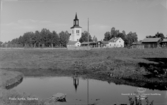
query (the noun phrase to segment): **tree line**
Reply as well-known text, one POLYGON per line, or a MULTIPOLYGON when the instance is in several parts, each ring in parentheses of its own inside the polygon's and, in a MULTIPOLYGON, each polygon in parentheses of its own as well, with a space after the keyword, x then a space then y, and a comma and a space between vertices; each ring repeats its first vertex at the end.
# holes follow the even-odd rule
MULTIPOLYGON (((60 33, 54 32, 56 31, 51 32, 51 31, 45 28, 44 27, 41 31, 29 32, 24 33, 23 35, 18 38, 16 38, 10 41, 4 43, 0 42, 0 47, 5 46, 3 45, 7 44, 7 47, 66 47, 69 40, 71 34, 67 31, 61 31, 60 33)), ((137 42, 138 41, 138 37, 136 32, 129 32, 127 35, 126 32, 123 30, 121 33, 120 31, 115 29, 115 27, 112 27, 110 31, 105 32, 103 41, 108 41, 113 38, 116 37, 121 37, 124 41, 125 47, 129 47, 131 46, 133 42, 137 42)), ((97 42, 97 37, 95 36, 92 37, 87 31, 83 31, 85 32, 82 32, 81 37, 79 40, 81 43, 84 42, 88 42, 89 39, 89 42, 97 42)), ((157 32, 154 36, 148 35, 150 36, 146 36, 146 38, 158 38, 160 37, 161 39, 165 38, 164 34, 162 33, 157 32)))
MULTIPOLYGON (((29 32, 24 33, 23 35, 18 38, 16 38, 3 44, 4 43, 0 42, 0 46, 7 44, 7 47, 66 47, 68 42, 69 42, 69 39, 71 34, 67 31, 61 31, 60 33, 54 32, 56 31, 51 32, 51 31, 45 28, 44 27, 41 31, 29 32)), ((85 32, 82 32, 81 37, 79 40, 82 44, 82 42, 87 42, 89 40, 90 42, 95 41, 97 41, 97 37, 95 35, 92 39, 92 37, 87 31, 83 31, 85 32), (88 37, 89 35, 89 39, 88 37)))
POLYGON ((44 27, 41 31, 29 32, 24 33, 23 36, 18 37, 20 38, 16 38, 8 42, 7 41, 8 47, 65 47, 68 42, 70 35, 71 34, 67 31, 61 31, 60 33, 54 32, 56 31, 51 32, 51 31, 45 28, 44 27))
POLYGON ((165 37, 163 33, 161 33, 157 32, 154 36, 150 35, 145 37, 148 38, 159 38, 164 39, 165 37))

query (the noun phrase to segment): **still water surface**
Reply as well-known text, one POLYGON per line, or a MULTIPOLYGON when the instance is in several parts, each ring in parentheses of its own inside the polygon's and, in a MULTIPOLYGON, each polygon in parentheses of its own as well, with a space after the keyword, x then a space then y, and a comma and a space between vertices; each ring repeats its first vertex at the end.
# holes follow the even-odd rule
MULTIPOLYGON (((89 97, 89 101, 90 103, 97 102, 97 101, 101 103, 128 103, 128 95, 135 92, 135 90, 136 92, 138 87, 136 87, 125 85, 117 85, 114 83, 110 83, 103 81, 98 80, 90 79, 89 80, 81 78, 65 77, 27 77, 23 79, 22 83, 12 89, 15 89, 16 91, 28 93, 44 99, 48 98, 55 94, 60 92, 63 93, 67 94, 67 96, 66 98, 68 103, 86 103, 87 101, 87 97, 89 97), (89 88, 88 90, 87 85, 89 83, 89 88), (89 94, 86 93, 88 92, 89 94)), ((159 105, 167 105, 167 91, 154 90, 146 89, 146 94, 155 94, 153 95, 148 95, 149 101, 154 100, 154 103, 156 103, 159 105)))

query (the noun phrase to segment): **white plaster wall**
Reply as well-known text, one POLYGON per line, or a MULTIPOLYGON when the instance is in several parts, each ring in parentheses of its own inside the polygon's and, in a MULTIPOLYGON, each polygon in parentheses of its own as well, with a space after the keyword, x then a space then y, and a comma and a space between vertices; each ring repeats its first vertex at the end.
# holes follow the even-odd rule
POLYGON ((107 44, 107 47, 111 47, 109 48, 116 47, 124 47, 124 41, 120 38, 115 42, 109 42, 109 44, 107 44))
POLYGON ((81 44, 82 43, 79 42, 75 43, 75 46, 81 46, 81 44))
POLYGON ((82 29, 80 28, 74 28, 74 40, 72 41, 77 41, 81 38, 82 29), (76 30, 79 30, 79 34, 76 33, 76 30), (78 40, 77 40, 77 39, 78 39, 78 40))

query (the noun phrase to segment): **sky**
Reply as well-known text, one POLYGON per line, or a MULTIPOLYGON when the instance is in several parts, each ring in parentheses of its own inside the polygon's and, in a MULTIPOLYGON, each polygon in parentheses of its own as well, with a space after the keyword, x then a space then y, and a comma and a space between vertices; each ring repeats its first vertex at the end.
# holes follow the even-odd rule
POLYGON ((44 28, 50 29, 48 30, 52 31, 56 31, 58 33, 62 31, 67 31, 71 33, 71 29, 69 28, 73 26, 73 20, 75 17, 76 12, 79 19, 79 24, 82 28, 82 31, 86 31, 88 27, 87 26, 88 17, 89 19, 89 31, 92 36, 96 36, 98 40, 104 39, 104 33, 111 30, 112 27, 114 27, 121 32, 125 30, 126 33, 132 32, 136 32, 140 41, 149 35, 154 35, 158 32, 160 32, 167 36, 167 0, 1 0, 1 14, 0 18, 1 20, 0 25, 1 23, 0 41, 4 42, 9 41, 22 35, 26 32, 30 31, 35 32, 36 30, 40 31, 44 28))

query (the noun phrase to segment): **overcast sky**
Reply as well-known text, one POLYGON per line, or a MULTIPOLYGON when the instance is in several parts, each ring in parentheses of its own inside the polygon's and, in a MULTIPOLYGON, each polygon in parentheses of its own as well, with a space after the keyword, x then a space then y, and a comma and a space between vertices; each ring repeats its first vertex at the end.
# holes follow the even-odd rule
POLYGON ((46 28, 52 31, 54 30, 59 33, 61 31, 68 31, 71 33, 70 27, 72 27, 76 11, 77 12, 79 20, 81 26, 83 31, 87 29, 87 20, 89 17, 90 27, 90 34, 93 36, 97 36, 98 40, 104 39, 104 34, 106 31, 110 31, 112 27, 114 27, 122 32, 124 29, 127 34, 131 31, 137 33, 139 40, 143 39, 148 35, 153 35, 157 32, 161 32, 165 35, 167 35, 167 0, 2 0, 3 5, 1 15, 1 33, 0 40, 4 42, 11 40, 20 36, 24 34, 25 32, 39 30, 40 32, 42 28, 46 28))

